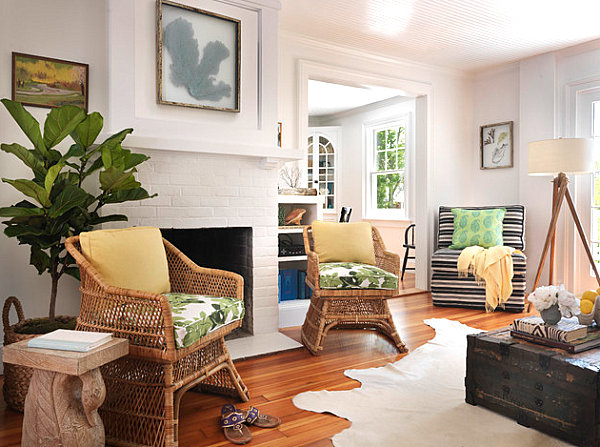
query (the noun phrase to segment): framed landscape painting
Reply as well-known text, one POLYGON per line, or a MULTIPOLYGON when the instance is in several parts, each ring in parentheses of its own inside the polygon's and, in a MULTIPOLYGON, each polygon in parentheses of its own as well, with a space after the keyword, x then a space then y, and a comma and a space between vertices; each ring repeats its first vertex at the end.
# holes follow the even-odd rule
POLYGON ((505 122, 481 126, 480 131, 481 169, 509 168, 513 167, 513 121, 505 122))
POLYGON ((234 112, 240 112, 240 39, 241 25, 240 20, 189 6, 165 0, 157 0, 157 103, 234 112))
POLYGON ((74 105, 87 110, 88 106, 88 82, 89 68, 87 64, 12 52, 12 99, 26 105, 51 108, 67 105, 74 105))

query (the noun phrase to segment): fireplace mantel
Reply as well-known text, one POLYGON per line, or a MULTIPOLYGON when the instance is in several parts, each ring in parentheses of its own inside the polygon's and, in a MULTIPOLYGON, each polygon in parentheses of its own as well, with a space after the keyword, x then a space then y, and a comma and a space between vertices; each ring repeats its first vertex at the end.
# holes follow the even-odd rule
POLYGON ((144 152, 146 150, 170 150, 184 152, 193 152, 206 154, 225 155, 255 158, 261 167, 267 169, 277 167, 278 162, 285 162, 303 159, 303 154, 301 150, 288 149, 264 145, 229 143, 221 141, 199 140, 192 140, 160 137, 142 136, 133 134, 128 136, 122 145, 131 150, 144 152))

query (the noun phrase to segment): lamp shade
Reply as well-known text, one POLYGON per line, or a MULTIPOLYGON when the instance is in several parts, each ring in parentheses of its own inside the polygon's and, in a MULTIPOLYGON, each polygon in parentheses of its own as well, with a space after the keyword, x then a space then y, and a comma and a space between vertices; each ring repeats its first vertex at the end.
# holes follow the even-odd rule
POLYGON ((537 141, 529 143, 528 148, 528 173, 531 175, 555 175, 561 172, 568 174, 580 174, 592 172, 594 167, 594 145, 593 140, 584 138, 562 138, 537 141))

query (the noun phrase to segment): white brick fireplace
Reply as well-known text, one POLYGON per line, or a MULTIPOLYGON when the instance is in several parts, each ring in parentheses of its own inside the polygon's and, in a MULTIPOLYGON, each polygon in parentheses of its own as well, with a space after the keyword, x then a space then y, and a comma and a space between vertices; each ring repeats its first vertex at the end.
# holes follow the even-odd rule
POLYGON ((228 341, 233 358, 253 355, 299 345, 278 332, 277 191, 279 163, 302 158, 302 151, 277 148, 277 44, 279 0, 181 0, 185 4, 239 19, 241 23, 241 52, 240 113, 232 113, 156 104, 156 0, 108 0, 108 130, 112 133, 131 126, 135 132, 124 141, 124 146, 151 156, 151 160, 139 166, 139 179, 149 192, 159 194, 156 198, 124 206, 113 206, 113 211, 129 215, 128 225, 150 225, 165 229, 243 227, 252 229, 252 336, 228 341))

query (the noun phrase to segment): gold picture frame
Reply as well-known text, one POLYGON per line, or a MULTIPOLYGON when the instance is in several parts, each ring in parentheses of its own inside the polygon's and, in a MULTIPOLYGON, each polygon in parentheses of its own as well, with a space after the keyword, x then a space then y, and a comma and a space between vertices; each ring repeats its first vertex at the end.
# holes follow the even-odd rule
POLYGON ((157 92, 157 103, 162 104, 230 112, 240 112, 241 46, 241 20, 167 0, 156 0, 157 92))
POLYGON ((480 169, 484 170, 491 169, 512 168, 514 164, 513 127, 513 120, 504 122, 486 125, 480 127, 480 169))
POLYGON ((75 105, 85 110, 88 109, 89 93, 89 68, 88 64, 16 52, 12 52, 12 77, 11 86, 12 100, 20 102, 24 105, 47 108, 55 108, 64 105, 75 105))

